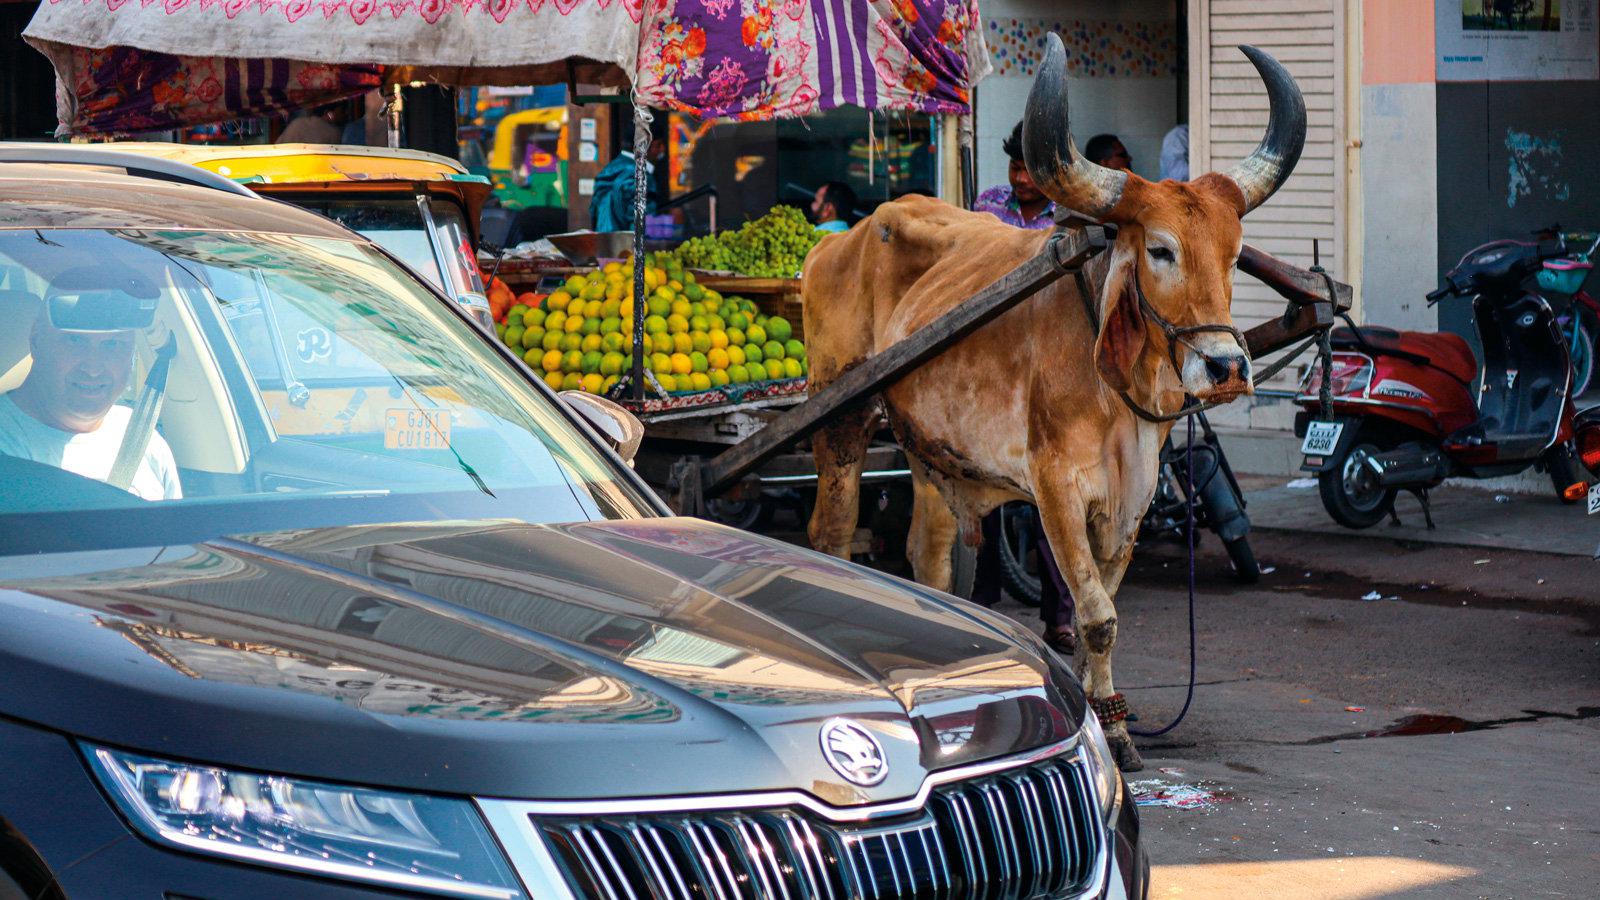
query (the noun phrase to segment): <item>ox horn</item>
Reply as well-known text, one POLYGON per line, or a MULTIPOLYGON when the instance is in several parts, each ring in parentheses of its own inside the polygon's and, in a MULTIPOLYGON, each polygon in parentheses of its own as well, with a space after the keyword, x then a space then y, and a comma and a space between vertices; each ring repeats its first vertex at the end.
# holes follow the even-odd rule
POLYGON ((1256 150, 1226 173, 1241 189, 1246 197, 1246 213, 1261 205, 1286 181, 1300 158, 1306 137, 1307 117, 1303 96, 1294 79, 1281 63, 1267 53, 1253 46, 1241 45, 1240 49, 1256 68, 1268 92, 1270 107, 1269 122, 1264 137, 1256 150))
POLYGON ((1104 219, 1121 199, 1128 176, 1126 172, 1107 168, 1088 161, 1078 150, 1070 134, 1067 97, 1065 49, 1059 36, 1050 32, 1046 37, 1046 51, 1027 100, 1022 133, 1023 155, 1029 174, 1042 193, 1060 205, 1098 219, 1104 219))

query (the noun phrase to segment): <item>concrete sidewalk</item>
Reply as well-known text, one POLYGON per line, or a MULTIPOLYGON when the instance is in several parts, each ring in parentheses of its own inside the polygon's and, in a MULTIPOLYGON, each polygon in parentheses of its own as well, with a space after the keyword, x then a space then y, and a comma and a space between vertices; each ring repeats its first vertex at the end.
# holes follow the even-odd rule
POLYGON ((1213 414, 1213 424, 1231 465, 1246 492, 1247 510, 1253 529, 1517 550, 1587 557, 1594 556, 1600 541, 1600 515, 1589 517, 1583 504, 1564 505, 1555 495, 1547 474, 1531 469, 1504 479, 1450 481, 1430 493, 1435 530, 1426 529, 1420 503, 1411 494, 1401 493, 1395 503, 1402 525, 1385 522, 1364 530, 1349 530, 1335 523, 1323 508, 1315 482, 1301 472, 1300 442, 1292 432, 1269 426, 1286 426, 1292 415, 1292 406, 1280 401, 1252 411, 1263 420, 1254 427, 1235 417, 1213 414))
POLYGON ((1432 516, 1437 528, 1427 530, 1419 501, 1404 492, 1395 501, 1401 524, 1397 526, 1387 520, 1365 530, 1350 530, 1334 522, 1323 507, 1315 481, 1297 474, 1293 477, 1280 475, 1240 475, 1252 529, 1322 534, 1383 540, 1508 549, 1591 558, 1600 543, 1600 515, 1587 516, 1584 504, 1563 504, 1547 486, 1543 493, 1499 493, 1452 481, 1430 492, 1432 516))

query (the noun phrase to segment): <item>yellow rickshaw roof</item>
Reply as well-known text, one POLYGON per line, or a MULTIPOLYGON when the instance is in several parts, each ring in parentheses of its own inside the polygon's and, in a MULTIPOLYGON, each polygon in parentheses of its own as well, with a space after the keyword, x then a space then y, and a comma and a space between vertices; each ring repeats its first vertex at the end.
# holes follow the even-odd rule
POLYGON ((105 149, 139 153, 175 160, 205 168, 246 185, 293 184, 378 181, 483 183, 487 180, 469 173, 461 164, 444 156, 416 150, 372 147, 357 145, 295 144, 213 146, 152 142, 117 142, 103 145, 105 149))

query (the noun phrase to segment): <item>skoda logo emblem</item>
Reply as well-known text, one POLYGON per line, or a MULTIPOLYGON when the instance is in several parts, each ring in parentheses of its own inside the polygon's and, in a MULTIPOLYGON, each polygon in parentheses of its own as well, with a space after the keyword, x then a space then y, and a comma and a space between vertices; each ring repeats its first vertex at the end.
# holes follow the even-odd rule
POLYGON ((872 733, 856 722, 843 718, 833 718, 824 723, 819 734, 822 752, 829 765, 846 780, 859 786, 873 786, 883 781, 887 775, 888 767, 882 747, 872 733))

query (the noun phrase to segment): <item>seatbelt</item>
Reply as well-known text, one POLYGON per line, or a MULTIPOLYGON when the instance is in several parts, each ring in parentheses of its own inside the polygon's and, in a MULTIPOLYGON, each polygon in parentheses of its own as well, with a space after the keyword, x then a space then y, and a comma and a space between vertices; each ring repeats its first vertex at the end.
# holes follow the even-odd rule
POLYGON ((177 351, 176 336, 169 334, 167 341, 156 353, 154 362, 144 381, 107 482, 123 490, 128 490, 138 467, 142 463, 161 411, 171 362, 177 351))

